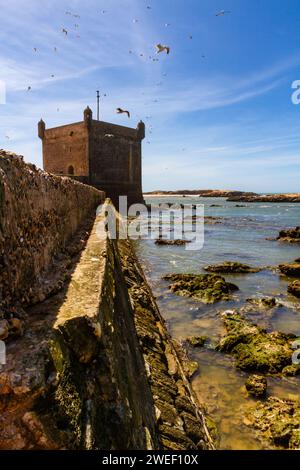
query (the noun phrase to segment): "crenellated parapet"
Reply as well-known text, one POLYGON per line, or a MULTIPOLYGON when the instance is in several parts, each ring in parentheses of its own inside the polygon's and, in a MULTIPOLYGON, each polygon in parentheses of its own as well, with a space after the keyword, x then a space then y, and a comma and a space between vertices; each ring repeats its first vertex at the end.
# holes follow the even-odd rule
POLYGON ((136 128, 95 120, 91 109, 88 105, 83 112, 83 121, 47 129, 43 119, 38 124, 38 134, 43 142, 43 159, 44 169, 50 173, 82 179, 98 189, 103 189, 110 198, 117 204, 119 196, 123 195, 128 197, 128 204, 143 202, 142 189, 142 141, 145 137, 145 125, 141 120, 136 128))
POLYGON ((91 126, 93 118, 93 114, 92 111, 88 105, 84 111, 84 121, 87 128, 89 129, 91 126))
POLYGON ((137 130, 137 136, 139 140, 143 140, 145 137, 145 125, 143 121, 141 121, 138 123, 137 130))
POLYGON ((38 124, 38 134, 39 138, 41 138, 43 140, 45 133, 46 127, 45 122, 41 119, 38 124))

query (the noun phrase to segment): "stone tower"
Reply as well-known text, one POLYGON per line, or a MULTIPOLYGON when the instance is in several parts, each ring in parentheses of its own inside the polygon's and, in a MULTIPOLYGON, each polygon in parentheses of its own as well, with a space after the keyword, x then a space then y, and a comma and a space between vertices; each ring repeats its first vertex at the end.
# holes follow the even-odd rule
POLYGON ((43 165, 45 170, 52 173, 71 177, 105 191, 117 206, 119 195, 127 195, 129 204, 143 202, 142 187, 142 167, 141 163, 142 141, 145 136, 145 126, 143 122, 139 122, 136 129, 100 121, 94 120, 92 111, 88 106, 84 111, 83 121, 48 129, 42 119, 38 124, 38 136, 42 139, 43 147, 43 165))

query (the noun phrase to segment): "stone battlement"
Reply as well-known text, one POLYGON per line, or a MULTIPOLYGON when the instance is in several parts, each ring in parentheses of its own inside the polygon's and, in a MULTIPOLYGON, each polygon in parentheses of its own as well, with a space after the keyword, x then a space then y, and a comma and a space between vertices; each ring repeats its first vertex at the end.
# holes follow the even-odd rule
POLYGON ((38 125, 38 134, 43 143, 43 161, 44 169, 51 173, 73 177, 84 177, 88 184, 102 190, 117 204, 119 195, 127 195, 129 204, 143 201, 142 190, 141 155, 142 150, 141 143, 145 136, 145 126, 143 122, 139 123, 135 129, 115 124, 94 120, 91 109, 87 107, 84 112, 84 117, 83 121, 47 129, 45 123, 41 120, 38 125))

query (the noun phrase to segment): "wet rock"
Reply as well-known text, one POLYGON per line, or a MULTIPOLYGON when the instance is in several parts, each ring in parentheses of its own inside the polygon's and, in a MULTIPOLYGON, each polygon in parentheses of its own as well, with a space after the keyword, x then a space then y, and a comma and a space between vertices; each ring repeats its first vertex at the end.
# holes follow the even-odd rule
POLYGON ((207 271, 213 273, 221 273, 225 274, 226 273, 230 274, 241 273, 256 273, 260 271, 260 269, 258 268, 254 268, 242 263, 236 262, 231 262, 227 261, 220 264, 215 265, 211 265, 204 268, 207 271))
POLYGON ((212 225, 221 224, 222 222, 223 217, 207 216, 205 216, 204 220, 204 224, 208 224, 212 225))
POLYGON ((288 288, 288 292, 298 298, 300 298, 300 280, 297 280, 289 284, 288 288))
POLYGON ((207 304, 212 304, 222 300, 227 301, 231 299, 232 292, 239 289, 233 284, 226 282, 223 277, 213 274, 170 274, 163 277, 164 280, 167 280, 172 282, 169 287, 171 291, 181 296, 189 297, 207 304))
POLYGON ((184 244, 190 243, 190 240, 184 240, 178 239, 174 240, 158 239, 155 242, 156 245, 169 245, 174 246, 172 245, 179 246, 186 245, 184 244))
POLYGON ((236 362, 236 367, 246 371, 253 371, 275 374, 282 372, 283 368, 292 364, 292 357, 293 351, 291 344, 294 339, 294 335, 288 335, 278 332, 272 332, 270 333, 247 320, 238 311, 228 311, 221 314, 228 334, 221 339, 216 350, 232 354, 235 358, 236 362))
POLYGON ((267 387, 267 381, 265 377, 257 375, 251 375, 247 380, 245 384, 246 389, 249 394, 249 395, 260 398, 260 397, 264 397, 266 395, 267 387))
POLYGON ((265 297, 267 298, 251 298, 247 299, 247 302, 251 304, 259 307, 271 309, 277 306, 277 302, 275 298, 269 297, 265 297))
POLYGON ((253 195, 244 193, 246 194, 240 196, 236 196, 230 197, 226 200, 230 201, 243 202, 261 202, 272 203, 293 202, 297 203, 300 202, 300 194, 279 194, 253 195))
POLYGON ((287 366, 283 368, 282 372, 285 376, 292 377, 293 377, 300 374, 300 365, 293 364, 288 366, 287 366))
POLYGON ((298 226, 299 227, 288 229, 282 230, 279 232, 279 236, 277 238, 278 241, 288 242, 291 243, 295 243, 300 242, 300 227, 298 226))
POLYGON ((286 449, 300 449, 300 430, 299 426, 300 418, 300 403, 292 400, 282 400, 275 397, 271 397, 265 402, 261 403, 257 403, 256 407, 252 410, 247 417, 252 426, 257 430, 258 437, 260 437, 262 441, 266 441, 275 447, 286 449))
POLYGON ((207 337, 205 336, 191 336, 193 337, 188 337, 186 340, 188 344, 194 347, 203 347, 207 339, 207 337))
POLYGON ((300 277, 300 263, 286 263, 288 264, 283 264, 279 265, 279 269, 281 272, 283 274, 290 277, 300 277))

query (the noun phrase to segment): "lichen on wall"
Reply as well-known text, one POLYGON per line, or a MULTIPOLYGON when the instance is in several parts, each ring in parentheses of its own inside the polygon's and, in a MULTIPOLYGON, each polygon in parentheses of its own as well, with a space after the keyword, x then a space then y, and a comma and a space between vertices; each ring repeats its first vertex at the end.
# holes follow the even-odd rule
POLYGON ((5 308, 18 302, 23 305, 27 305, 43 299, 47 287, 43 281, 43 272, 51 266, 54 257, 68 248, 68 244, 80 226, 95 209, 104 197, 104 193, 93 188, 79 183, 68 178, 56 177, 38 169, 33 165, 24 163, 23 157, 1 150, 0 156, 0 306, 5 308), (38 284, 40 289, 34 289, 38 284))

